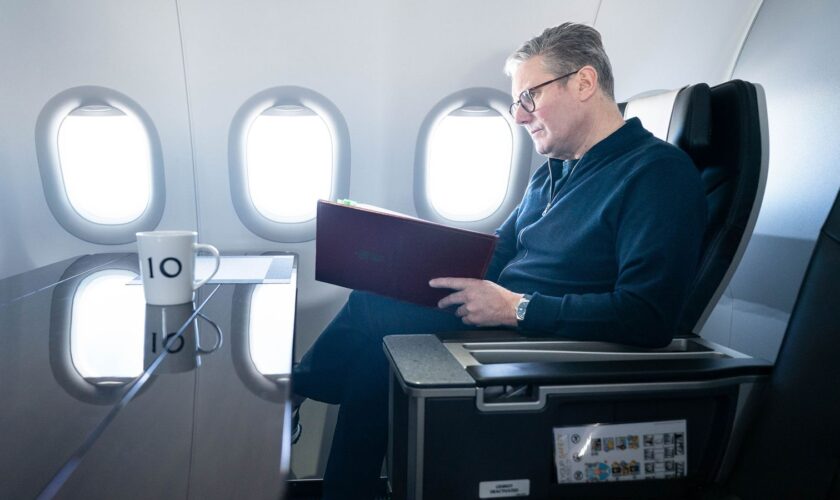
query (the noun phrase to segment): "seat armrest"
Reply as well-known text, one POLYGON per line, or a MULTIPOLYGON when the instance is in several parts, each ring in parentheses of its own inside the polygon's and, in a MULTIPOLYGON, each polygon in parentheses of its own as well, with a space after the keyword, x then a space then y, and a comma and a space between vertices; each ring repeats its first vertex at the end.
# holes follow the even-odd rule
POLYGON ((701 381, 746 376, 768 376, 772 369, 772 362, 756 359, 681 359, 679 360, 654 360, 570 362, 545 363, 541 362, 477 365, 468 367, 467 371, 480 387, 504 385, 570 385, 701 381))

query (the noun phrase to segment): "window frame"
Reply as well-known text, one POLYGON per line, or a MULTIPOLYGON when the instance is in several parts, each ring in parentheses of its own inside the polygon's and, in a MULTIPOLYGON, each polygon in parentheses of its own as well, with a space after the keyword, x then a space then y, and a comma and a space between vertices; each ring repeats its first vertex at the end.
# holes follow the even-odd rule
POLYGON ((113 89, 95 86, 82 86, 65 90, 48 101, 37 118, 35 134, 36 152, 40 174, 47 204, 54 217, 65 230, 79 238, 92 243, 114 245, 134 242, 136 232, 155 228, 161 220, 165 204, 165 181, 162 150, 158 133, 151 118, 139 104, 127 96, 113 89), (58 133, 63 120, 74 110, 88 106, 106 106, 115 108, 139 121, 147 134, 151 164, 151 194, 144 210, 135 220, 118 224, 105 224, 92 221, 82 216, 72 204, 67 194, 58 146, 58 133))
POLYGON ((287 243, 299 243, 315 239, 316 217, 300 222, 282 222, 271 220, 258 211, 252 200, 247 181, 247 142, 250 128, 255 119, 268 109, 279 106, 290 105, 304 107, 316 113, 326 125, 332 141, 332 178, 329 199, 346 197, 349 192, 350 170, 350 144, 348 127, 338 108, 324 96, 312 90, 296 86, 281 86, 264 90, 246 100, 235 114, 231 122, 229 134, 229 167, 231 198, 237 215, 247 229, 258 236, 271 241, 287 243))
POLYGON ((468 88, 449 95, 436 104, 424 119, 419 131, 415 155, 414 184, 414 195, 415 207, 419 217, 436 222, 477 231, 492 231, 502 223, 519 202, 530 177, 532 150, 530 139, 524 128, 517 125, 509 113, 510 97, 502 91, 491 88, 468 88), (510 127, 512 138, 511 163, 505 195, 502 202, 494 212, 482 219, 467 221, 459 221, 446 218, 435 209, 427 196, 428 164, 431 141, 435 127, 445 118, 455 111, 465 107, 482 107, 491 109, 500 115, 510 127))

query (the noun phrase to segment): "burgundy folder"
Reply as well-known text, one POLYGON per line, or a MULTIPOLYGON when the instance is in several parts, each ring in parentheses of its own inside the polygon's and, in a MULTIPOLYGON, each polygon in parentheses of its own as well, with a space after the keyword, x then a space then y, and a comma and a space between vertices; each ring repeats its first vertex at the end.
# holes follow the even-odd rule
POLYGON ((367 291, 418 304, 435 307, 439 300, 449 294, 452 290, 431 288, 428 284, 430 279, 438 277, 458 277, 483 278, 488 267, 496 244, 497 236, 447 226, 391 212, 387 213, 373 209, 319 200, 317 207, 316 240, 316 280, 354 289, 367 291))

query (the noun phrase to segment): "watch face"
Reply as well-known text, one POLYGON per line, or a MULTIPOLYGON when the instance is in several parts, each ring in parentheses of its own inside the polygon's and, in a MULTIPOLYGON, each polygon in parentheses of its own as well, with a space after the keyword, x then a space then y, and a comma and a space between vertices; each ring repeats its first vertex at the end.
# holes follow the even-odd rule
POLYGON ((530 300, 527 296, 523 296, 520 300, 517 306, 516 311, 516 318, 520 321, 524 320, 525 315, 529 301, 530 300))

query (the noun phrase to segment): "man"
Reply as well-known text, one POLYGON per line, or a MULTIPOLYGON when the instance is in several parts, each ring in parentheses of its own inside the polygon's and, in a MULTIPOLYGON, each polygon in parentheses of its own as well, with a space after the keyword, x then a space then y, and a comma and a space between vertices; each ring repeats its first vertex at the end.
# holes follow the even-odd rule
POLYGON ((431 281, 430 286, 455 290, 433 310, 356 291, 294 371, 295 393, 341 406, 324 481, 324 498, 372 498, 385 449, 387 428, 387 366, 382 347, 382 337, 391 334, 430 333, 477 327, 503 326, 568 338, 609 341, 653 347, 666 345, 673 335, 678 314, 696 270, 705 223, 705 203, 698 174, 687 155, 644 130, 636 118, 625 123, 614 100, 611 68, 597 31, 584 25, 569 23, 545 30, 508 58, 505 71, 512 77, 512 115, 530 134, 538 152, 549 158, 534 174, 521 203, 498 230, 498 246, 485 280, 440 277, 431 281))

